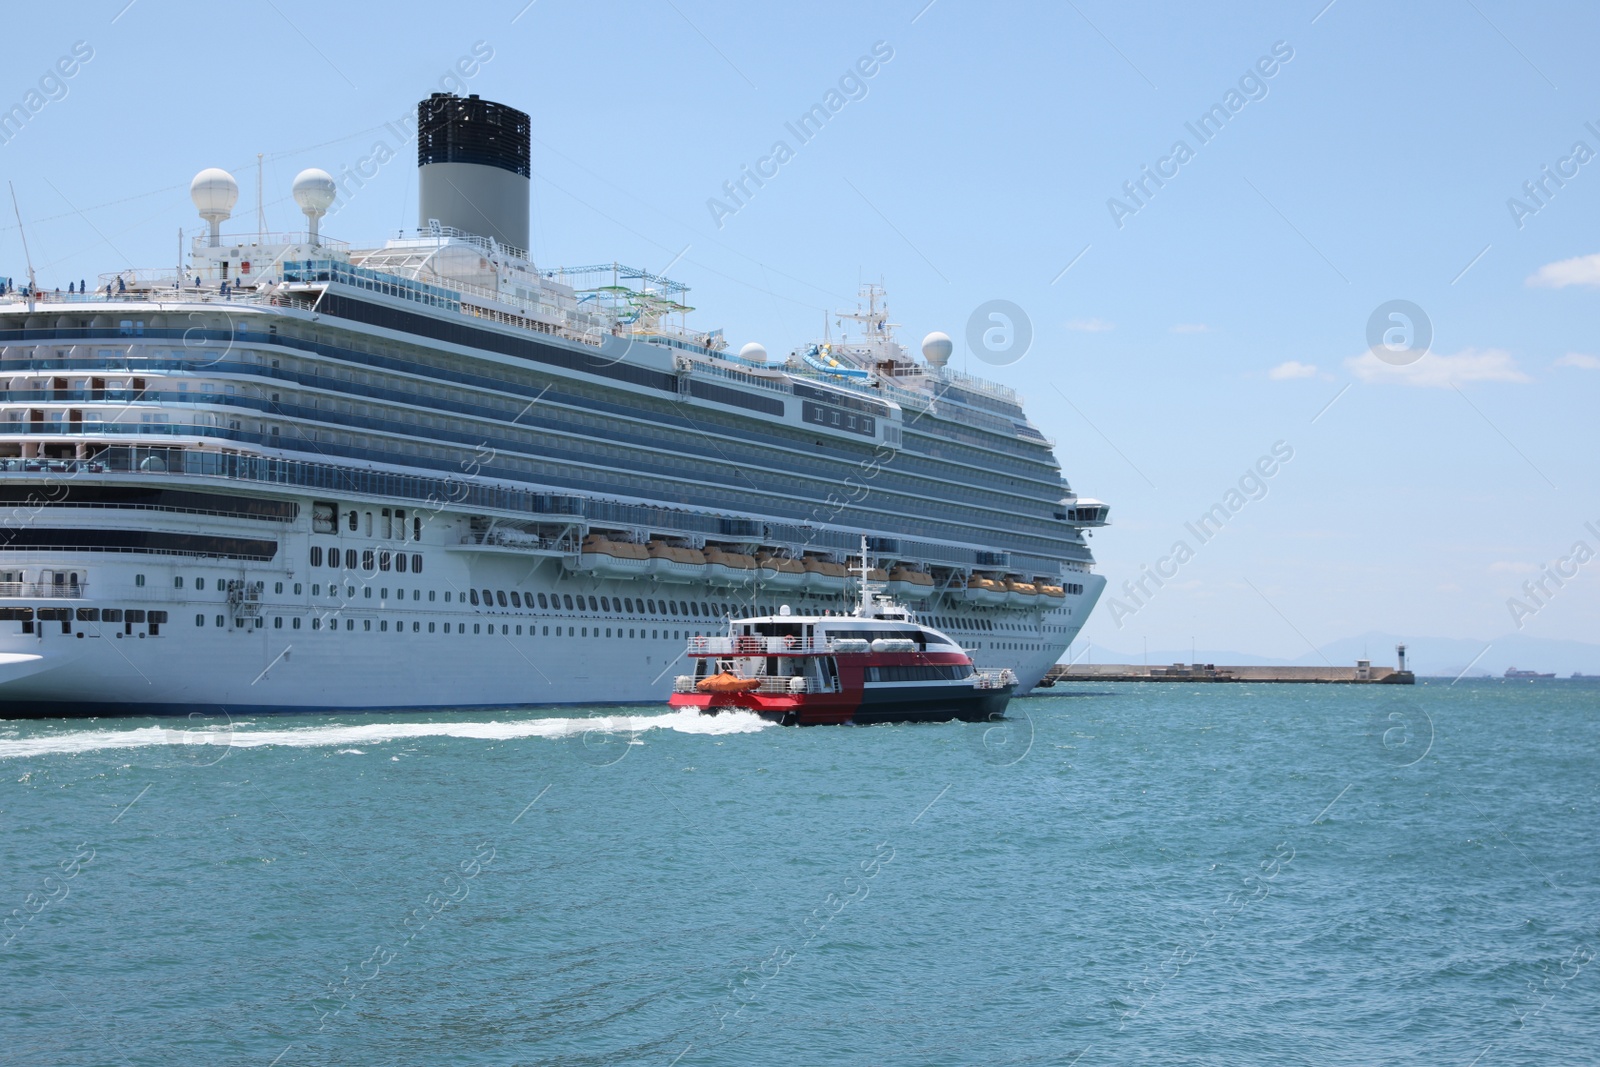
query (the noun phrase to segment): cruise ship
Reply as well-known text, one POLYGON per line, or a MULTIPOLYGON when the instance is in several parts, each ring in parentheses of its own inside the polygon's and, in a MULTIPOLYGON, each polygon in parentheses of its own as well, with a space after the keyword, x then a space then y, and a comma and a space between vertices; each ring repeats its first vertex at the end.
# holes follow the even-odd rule
POLYGON ((733 352, 719 331, 691 328, 684 284, 612 262, 556 269, 528 256, 530 128, 524 111, 475 97, 435 94, 418 104, 419 228, 363 249, 321 235, 321 222, 342 191, 329 173, 307 169, 292 185, 305 232, 226 234, 239 186, 226 170, 203 170, 190 192, 205 226, 183 260, 163 270, 113 272, 63 294, 30 279, 0 295, 0 644, 0 717, 534 706, 665 701, 693 636, 725 634, 729 618, 760 613, 848 614, 865 535, 868 573, 921 620, 958 641, 979 668, 1014 671, 1020 693, 1035 685, 1073 640, 1102 592, 1085 533, 1108 522, 1108 506, 1073 493, 1052 451, 1010 388, 953 371, 949 336, 929 332, 917 358, 897 341, 882 288, 868 285, 842 336, 791 343, 776 357, 754 340, 733 352))

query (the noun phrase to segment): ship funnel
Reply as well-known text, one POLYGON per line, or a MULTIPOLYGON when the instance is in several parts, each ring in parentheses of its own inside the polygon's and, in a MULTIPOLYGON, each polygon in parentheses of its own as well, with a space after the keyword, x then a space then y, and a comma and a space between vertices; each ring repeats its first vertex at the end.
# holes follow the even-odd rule
POLYGON ((525 255, 529 242, 530 127, 527 113, 471 95, 465 98, 449 93, 435 93, 418 104, 419 229, 430 229, 430 222, 492 239, 525 255))
POLYGON ((238 186, 236 180, 228 172, 218 168, 208 168, 197 174, 191 184, 191 199, 202 219, 209 224, 209 245, 216 248, 220 243, 220 224, 231 217, 231 212, 238 199, 238 186))

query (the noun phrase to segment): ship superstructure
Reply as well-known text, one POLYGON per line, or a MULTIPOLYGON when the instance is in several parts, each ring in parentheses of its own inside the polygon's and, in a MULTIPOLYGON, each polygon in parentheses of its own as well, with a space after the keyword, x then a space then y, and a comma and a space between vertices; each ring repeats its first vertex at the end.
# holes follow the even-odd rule
POLYGON ((226 171, 202 171, 190 190, 208 227, 180 269, 102 275, 90 292, 9 291, 0 300, 0 494, 9 512, 0 535, 0 714, 13 716, 146 711, 495 706, 656 700, 669 689, 687 637, 726 633, 725 618, 774 613, 782 602, 811 615, 848 610, 864 532, 888 590, 966 648, 979 668, 1012 668, 1026 691, 1075 638, 1102 589, 1083 532, 1108 521, 1106 505, 1073 495, 1046 440, 1009 389, 952 371, 948 337, 930 333, 917 360, 896 341, 880 287, 865 288, 859 336, 800 344, 776 361, 757 343, 731 353, 720 332, 691 329, 683 284, 617 263, 541 268, 526 253, 527 115, 483 100, 436 95, 419 106, 422 225, 372 248, 354 248, 319 233, 338 186, 320 170, 295 179, 306 233, 224 235, 238 189, 226 171))

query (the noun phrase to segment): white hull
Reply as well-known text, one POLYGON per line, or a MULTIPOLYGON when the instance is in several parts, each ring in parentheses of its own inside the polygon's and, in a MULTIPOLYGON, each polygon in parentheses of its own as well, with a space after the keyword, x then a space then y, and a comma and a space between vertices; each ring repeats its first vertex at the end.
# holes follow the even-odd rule
MULTIPOLYGON (((738 614, 787 602, 813 611, 848 611, 848 595, 818 596, 743 584, 731 588, 684 576, 604 576, 571 567, 572 556, 522 545, 470 544, 468 516, 439 513, 426 520, 420 541, 310 532, 311 498, 297 498, 301 516, 290 524, 212 516, 150 516, 153 524, 220 536, 274 538, 280 547, 271 563, 139 554, 77 553, 71 560, 82 586, 77 597, 7 596, 0 606, 71 609, 66 634, 60 621, 0 621, 0 718, 225 709, 228 714, 315 709, 494 707, 665 701, 689 636, 725 633, 724 606, 738 614), (370 573, 310 566, 313 548, 421 554, 422 573, 370 573), (79 620, 80 609, 96 613, 107 608, 167 612, 155 635, 145 625, 79 620), (489 607, 464 601, 470 591, 517 592, 537 605, 539 593, 559 607, 489 607), (235 614, 224 591, 229 580, 262 584, 256 614, 235 614)), ((921 611, 967 647, 978 666, 1013 669, 1024 691, 1036 684, 1074 639, 1103 582, 1088 575, 1086 595, 1067 598, 1058 612, 978 611, 969 604, 931 602, 921 611)), ((62 565, 63 554, 8 552, 5 566, 62 565)), ((118 518, 77 513, 78 522, 114 524, 118 518)))

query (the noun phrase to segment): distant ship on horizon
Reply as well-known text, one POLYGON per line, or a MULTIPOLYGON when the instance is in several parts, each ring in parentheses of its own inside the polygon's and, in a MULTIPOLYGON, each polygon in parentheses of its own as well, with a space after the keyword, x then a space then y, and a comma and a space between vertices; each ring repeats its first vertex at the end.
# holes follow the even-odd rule
POLYGON ((1542 673, 1530 670, 1520 670, 1514 667, 1508 667, 1503 677, 1507 679, 1552 679, 1556 677, 1554 673, 1542 673))

